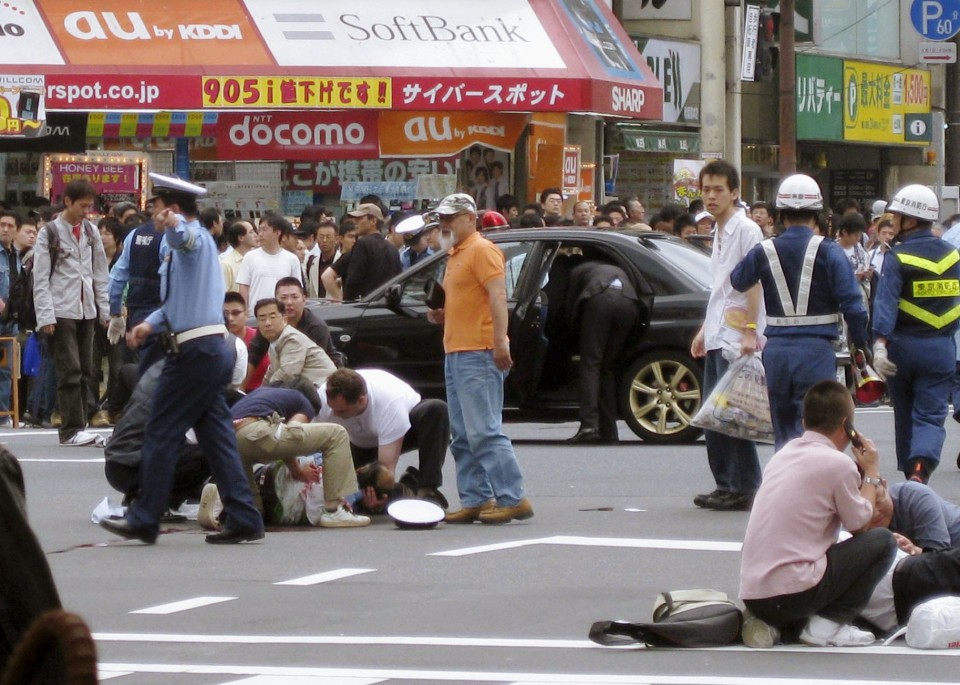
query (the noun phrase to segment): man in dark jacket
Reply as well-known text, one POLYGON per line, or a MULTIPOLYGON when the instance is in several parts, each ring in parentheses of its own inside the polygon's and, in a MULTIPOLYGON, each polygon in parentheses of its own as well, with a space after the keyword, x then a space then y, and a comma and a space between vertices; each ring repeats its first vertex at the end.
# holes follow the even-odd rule
MULTIPOLYGON (((105 448, 105 475, 109 484, 124 495, 123 504, 128 505, 137 495, 140 484, 141 451, 144 443, 145 426, 150 415, 157 382, 166 360, 162 359, 148 368, 136 382, 136 364, 125 365, 122 371, 123 381, 137 384, 105 448)), ((168 507, 175 511, 187 498, 198 499, 210 472, 200 447, 184 440, 180 448, 168 507)))
POLYGON ((571 271, 565 311, 570 331, 579 330, 580 350, 579 382, 580 396, 580 429, 568 442, 616 442, 618 438, 615 370, 628 339, 636 324, 639 314, 637 294, 627 274, 620 268, 611 264, 588 260, 571 271))
MULTIPOLYGON (((338 368, 343 368, 345 359, 342 354, 333 346, 329 330, 325 322, 306 309, 306 292, 302 284, 295 278, 287 277, 279 280, 275 287, 275 297, 281 304, 286 322, 308 337, 326 353, 338 368)), ((259 331, 248 344, 248 368, 255 369, 269 350, 269 342, 259 331)))

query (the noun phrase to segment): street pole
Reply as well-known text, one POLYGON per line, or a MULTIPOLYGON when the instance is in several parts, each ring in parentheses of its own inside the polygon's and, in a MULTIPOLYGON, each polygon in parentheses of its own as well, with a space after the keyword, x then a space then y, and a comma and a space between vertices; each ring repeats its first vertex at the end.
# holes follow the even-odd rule
MULTIPOLYGON (((945 137, 943 159, 938 159, 938 164, 944 164, 945 181, 946 185, 960 185, 960 85, 957 81, 960 76, 960 70, 956 63, 945 65, 946 75, 945 79, 946 101, 946 110, 944 114, 946 129, 943 133, 945 137)), ((960 34, 952 39, 954 43, 960 43, 960 34)), ((937 117, 934 117, 934 125, 937 125, 937 117)))
POLYGON ((780 46, 779 67, 779 172, 782 178, 795 173, 797 168, 796 121, 795 35, 794 30, 794 0, 781 0, 779 5, 780 13, 779 42, 780 46))

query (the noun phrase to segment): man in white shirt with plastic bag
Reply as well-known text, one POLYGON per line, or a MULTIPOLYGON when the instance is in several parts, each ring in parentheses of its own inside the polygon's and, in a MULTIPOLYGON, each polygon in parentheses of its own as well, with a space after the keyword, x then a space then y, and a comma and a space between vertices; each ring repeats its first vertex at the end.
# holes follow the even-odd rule
MULTIPOLYGON (((755 353, 762 342, 759 332, 764 327, 760 309, 761 289, 757 286, 743 293, 737 292, 730 283, 730 275, 737 263, 763 239, 762 231, 738 206, 740 179, 737 169, 723 160, 714 160, 705 165, 700 174, 700 187, 706 210, 717 220, 711 258, 712 288, 704 322, 692 343, 691 352, 694 357, 705 358, 703 398, 708 396, 728 369, 730 362, 742 355, 755 353)), ((761 481, 761 472, 756 447, 752 441, 733 437, 708 429, 705 433, 708 459, 716 484, 716 490, 707 494, 697 495, 694 499, 695 506, 716 510, 748 510, 761 481)))

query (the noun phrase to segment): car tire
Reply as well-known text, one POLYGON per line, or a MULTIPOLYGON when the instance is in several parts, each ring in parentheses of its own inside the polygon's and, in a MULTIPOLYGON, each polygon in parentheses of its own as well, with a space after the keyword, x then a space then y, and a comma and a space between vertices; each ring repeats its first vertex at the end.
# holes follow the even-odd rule
POLYGON ((619 392, 621 413, 631 430, 646 442, 662 444, 690 442, 698 438, 703 431, 690 425, 702 402, 702 367, 688 355, 672 350, 647 352, 630 364, 621 378, 619 392))

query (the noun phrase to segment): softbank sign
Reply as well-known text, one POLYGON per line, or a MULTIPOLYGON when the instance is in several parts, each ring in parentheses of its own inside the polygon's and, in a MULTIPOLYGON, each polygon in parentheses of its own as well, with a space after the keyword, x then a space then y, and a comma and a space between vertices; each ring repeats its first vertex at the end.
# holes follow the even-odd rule
POLYGON ((241 160, 263 160, 280 159, 303 160, 358 159, 375 157, 378 150, 377 123, 376 114, 359 112, 292 112, 268 114, 219 114, 217 128, 218 152, 224 159, 241 160))
POLYGON ((565 64, 528 0, 485 0, 481 2, 453 2, 447 0, 325 0, 321 3, 311 0, 243 0, 279 65, 293 66, 447 67, 501 69, 564 68, 565 64))

